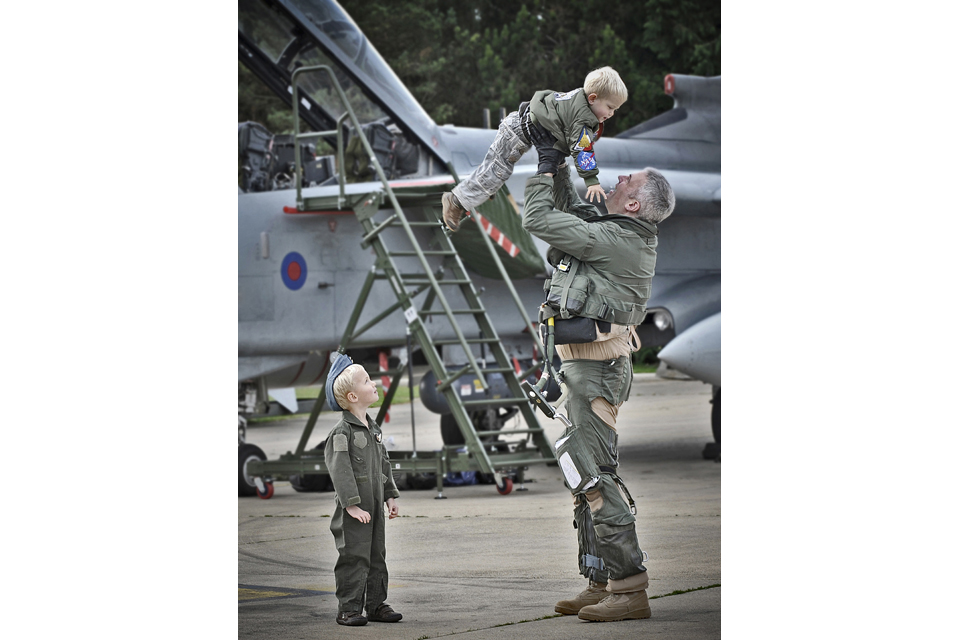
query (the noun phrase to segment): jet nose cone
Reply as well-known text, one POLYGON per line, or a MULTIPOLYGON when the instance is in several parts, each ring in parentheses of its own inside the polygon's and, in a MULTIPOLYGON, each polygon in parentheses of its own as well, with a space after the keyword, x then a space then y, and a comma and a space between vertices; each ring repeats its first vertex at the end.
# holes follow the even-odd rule
POLYGON ((697 323, 677 336, 659 352, 658 357, 672 367, 694 378, 717 386, 721 386, 721 314, 717 313, 697 323))

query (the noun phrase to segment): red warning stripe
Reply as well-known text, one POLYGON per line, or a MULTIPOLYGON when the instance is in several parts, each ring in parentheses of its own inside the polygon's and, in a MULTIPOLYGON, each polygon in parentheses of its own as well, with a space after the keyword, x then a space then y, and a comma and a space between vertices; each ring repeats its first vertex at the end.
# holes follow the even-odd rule
POLYGON ((477 212, 474 215, 484 230, 496 244, 505 250, 511 258, 516 257, 521 250, 511 241, 495 226, 487 219, 477 212))

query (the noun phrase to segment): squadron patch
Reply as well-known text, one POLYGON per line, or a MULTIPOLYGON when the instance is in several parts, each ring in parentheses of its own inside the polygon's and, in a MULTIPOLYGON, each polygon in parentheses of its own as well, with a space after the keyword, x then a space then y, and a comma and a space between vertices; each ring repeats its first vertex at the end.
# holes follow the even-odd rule
POLYGON ((382 432, 378 432, 374 434, 374 437, 377 443, 382 443, 382 432))
POLYGON ((587 171, 595 169, 597 165, 594 152, 585 151, 581 151, 577 156, 576 160, 577 166, 581 171, 587 171))
POLYGON ((354 443, 358 448, 362 449, 366 447, 367 443, 367 439, 365 435, 361 432, 358 431, 354 433, 354 443))
POLYGON ((348 451, 348 437, 344 434, 335 434, 333 440, 333 450, 336 452, 344 452, 348 451))
POLYGON ((583 127, 579 136, 577 144, 575 148, 578 150, 590 150, 592 147, 592 140, 587 129, 583 127))

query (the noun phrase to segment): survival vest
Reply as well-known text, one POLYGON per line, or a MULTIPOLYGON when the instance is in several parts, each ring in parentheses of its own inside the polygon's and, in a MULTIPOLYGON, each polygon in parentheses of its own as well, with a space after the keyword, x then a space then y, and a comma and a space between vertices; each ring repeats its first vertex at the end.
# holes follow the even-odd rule
POLYGON ((641 271, 650 273, 651 277, 629 277, 598 270, 590 263, 565 254, 556 266, 551 278, 545 280, 546 305, 542 308, 540 321, 556 316, 565 319, 577 316, 586 317, 622 325, 639 325, 645 316, 647 301, 651 294, 651 283, 656 261, 657 225, 620 215, 588 217, 587 222, 612 222, 625 230, 637 235, 641 251, 629 255, 615 256, 615 260, 638 260, 641 271))

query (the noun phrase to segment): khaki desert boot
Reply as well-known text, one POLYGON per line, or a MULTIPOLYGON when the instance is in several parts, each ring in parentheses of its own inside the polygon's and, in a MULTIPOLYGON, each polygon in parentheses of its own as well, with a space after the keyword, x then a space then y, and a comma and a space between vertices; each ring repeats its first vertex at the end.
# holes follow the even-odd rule
POLYGON ((442 216, 444 222, 450 231, 458 231, 460 223, 466 213, 456 202, 452 192, 445 192, 442 196, 442 216))
POLYGON ((583 607, 579 612, 578 617, 583 620, 594 621, 615 621, 635 619, 645 619, 651 617, 651 611, 645 590, 635 592, 610 594, 598 604, 583 607))
POLYGON ((583 591, 574 598, 569 600, 562 600, 555 605, 555 612, 567 615, 577 615, 583 607, 596 604, 611 594, 606 591, 606 583, 597 583, 590 580, 588 588, 583 591))

